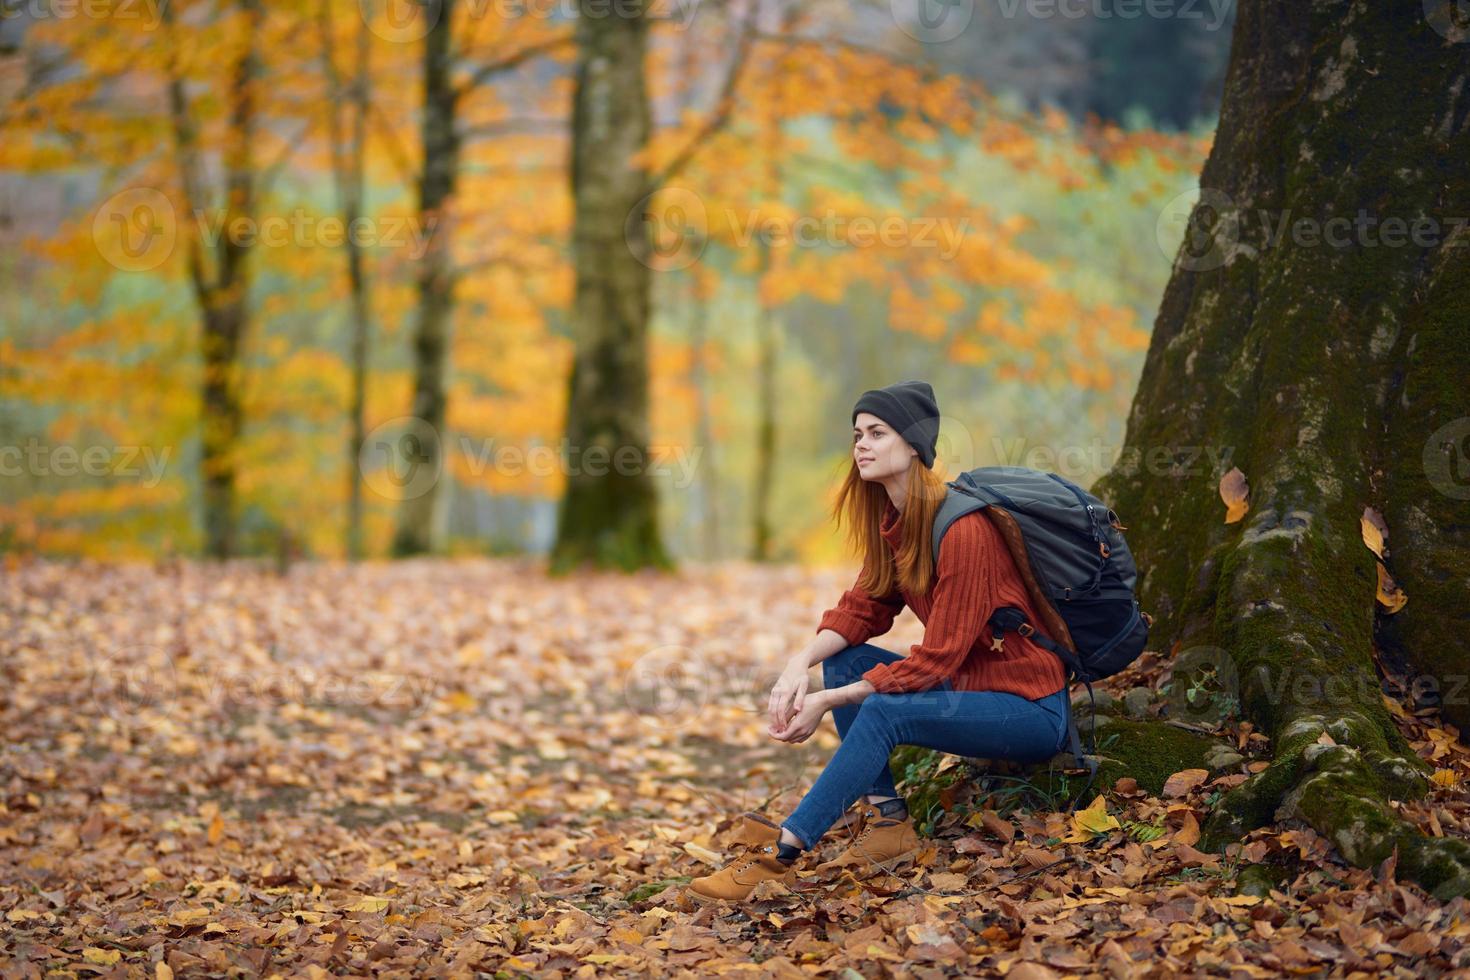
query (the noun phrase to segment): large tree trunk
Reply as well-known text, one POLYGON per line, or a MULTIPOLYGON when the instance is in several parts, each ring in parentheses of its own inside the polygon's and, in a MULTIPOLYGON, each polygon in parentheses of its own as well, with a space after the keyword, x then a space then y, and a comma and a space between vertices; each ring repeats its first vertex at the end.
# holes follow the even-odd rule
POLYGON ((575 209, 573 240, 575 268, 575 353, 569 388, 567 435, 570 448, 566 490, 560 505, 557 538, 550 557, 550 570, 558 573, 586 563, 629 570, 645 566, 672 567, 659 533, 656 496, 648 470, 648 375, 647 332, 650 309, 650 242, 638 211, 656 183, 633 158, 647 146, 651 125, 644 75, 647 21, 629 6, 624 15, 610 16, 597 3, 584 0, 576 29, 578 56, 574 101, 571 180, 575 209))
POLYGON ((433 23, 424 41, 424 94, 421 134, 424 157, 419 186, 419 215, 429 232, 429 244, 419 262, 417 323, 413 340, 414 390, 411 414, 422 438, 416 439, 416 465, 442 474, 421 492, 407 495, 400 501, 392 552, 396 557, 433 551, 435 525, 443 472, 446 366, 455 277, 451 249, 451 214, 457 174, 460 139, 456 127, 457 96, 451 78, 453 0, 440 0, 433 23))
MULTIPOLYGON (((1128 425, 1124 457, 1093 489, 1122 516, 1139 566, 1142 605, 1157 617, 1154 635, 1162 646, 1214 650, 1218 667, 1239 677, 1241 712, 1272 738, 1273 763, 1222 799, 1206 828, 1205 845, 1216 847, 1272 820, 1300 818, 1330 839, 1348 861, 1366 868, 1399 851, 1399 872, 1446 896, 1470 892, 1470 845, 1421 836, 1386 804, 1424 793, 1428 766, 1412 753, 1386 711, 1372 659, 1376 627, 1443 683, 1464 675, 1470 660, 1465 577, 1470 566, 1464 475, 1454 484, 1451 467, 1465 447, 1470 267, 1463 239, 1449 242, 1470 198, 1466 48, 1434 29, 1419 3, 1287 3, 1241 0, 1218 133, 1159 314, 1128 425), (1365 505, 1386 514, 1390 532, 1387 566, 1410 598, 1394 616, 1375 606, 1377 560, 1360 536, 1365 505), (1226 524, 1217 483, 1234 466, 1249 479, 1249 512, 1226 524), (1333 236, 1292 230, 1302 218, 1333 236), (1420 241, 1404 233, 1422 219, 1420 241)), ((1470 715, 1462 690, 1443 716, 1463 729, 1470 715)))

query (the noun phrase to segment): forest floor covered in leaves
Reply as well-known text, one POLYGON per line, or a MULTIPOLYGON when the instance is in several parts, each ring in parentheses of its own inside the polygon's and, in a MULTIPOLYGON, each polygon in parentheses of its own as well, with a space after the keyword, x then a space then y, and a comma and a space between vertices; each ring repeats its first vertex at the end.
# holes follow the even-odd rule
MULTIPOLYGON (((676 576, 599 574, 549 580, 533 560, 468 559, 294 566, 284 575, 250 565, 9 562, 0 583, 0 958, 4 976, 498 975, 1004 976, 1434 976, 1470 964, 1466 900, 1441 903, 1395 878, 1392 858, 1371 872, 1344 866, 1328 842, 1300 824, 1258 830, 1223 857, 1194 849, 1210 801, 1260 760, 1260 741, 1231 726, 1219 735, 1248 754, 1240 772, 1210 779, 1203 769, 1178 774, 1157 798, 1123 779, 1086 813, 1069 815, 959 783, 913 867, 865 880, 803 871, 796 889, 765 885, 745 906, 693 906, 681 885, 723 863, 725 830, 740 811, 761 806, 778 822, 793 807, 838 743, 830 720, 805 744, 789 746, 766 735, 765 699, 781 665, 850 582, 852 573, 750 565, 690 566, 676 576), (1236 872, 1248 861, 1281 869, 1274 888, 1242 891, 1236 872)), ((1434 712, 1395 712, 1416 750, 1439 769, 1431 796, 1401 808, 1429 833, 1470 836, 1469 753, 1434 712)), ((878 644, 903 653, 923 632, 908 611, 878 644)), ((1168 662, 1155 656, 1129 683, 1162 684, 1168 662)))

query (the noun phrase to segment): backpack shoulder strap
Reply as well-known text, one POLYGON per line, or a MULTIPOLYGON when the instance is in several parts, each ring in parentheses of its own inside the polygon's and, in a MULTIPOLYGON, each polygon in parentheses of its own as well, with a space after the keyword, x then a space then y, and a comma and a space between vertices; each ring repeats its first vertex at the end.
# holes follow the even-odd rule
POLYGON ((964 515, 988 506, 987 502, 967 493, 955 489, 953 485, 946 485, 949 487, 945 498, 935 515, 932 528, 932 548, 934 565, 937 569, 941 540, 944 534, 955 521, 964 515))

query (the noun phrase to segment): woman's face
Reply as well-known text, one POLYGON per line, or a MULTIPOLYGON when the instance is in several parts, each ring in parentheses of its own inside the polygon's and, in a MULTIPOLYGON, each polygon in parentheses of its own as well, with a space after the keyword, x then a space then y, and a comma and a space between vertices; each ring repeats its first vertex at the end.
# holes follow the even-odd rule
POLYGON ((879 480, 907 471, 916 451, 885 422, 871 413, 861 412, 855 417, 853 435, 853 456, 862 478, 869 481, 879 480))

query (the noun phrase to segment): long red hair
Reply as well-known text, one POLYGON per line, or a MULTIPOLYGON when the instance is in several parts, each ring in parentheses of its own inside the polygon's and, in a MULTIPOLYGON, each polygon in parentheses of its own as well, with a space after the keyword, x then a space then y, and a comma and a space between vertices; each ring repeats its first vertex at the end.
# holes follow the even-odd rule
POLYGON ((891 552, 879 529, 889 501, 887 489, 880 482, 864 480, 854 460, 839 490, 833 510, 833 518, 839 526, 847 519, 849 539, 863 558, 863 570, 857 583, 872 596, 889 596, 898 585, 912 594, 926 594, 932 586, 935 572, 931 541, 934 517, 946 494, 945 481, 915 455, 911 459, 905 504, 898 519, 902 529, 902 542, 897 554, 891 552))

